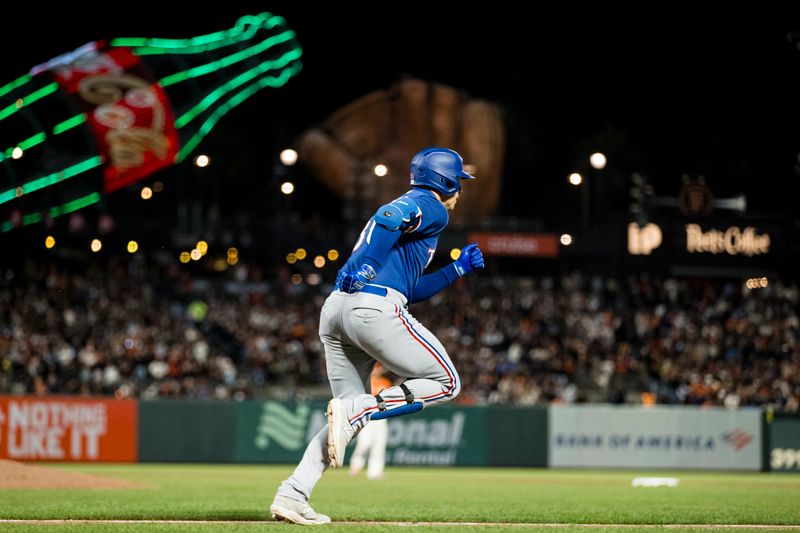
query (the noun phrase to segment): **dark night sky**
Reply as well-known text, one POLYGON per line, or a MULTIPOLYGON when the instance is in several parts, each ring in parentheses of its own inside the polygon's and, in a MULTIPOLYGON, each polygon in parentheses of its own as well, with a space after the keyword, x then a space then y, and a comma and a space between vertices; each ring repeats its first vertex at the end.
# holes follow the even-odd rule
POLYGON ((326 118, 333 110, 372 90, 388 87, 404 74, 453 85, 475 97, 498 102, 505 108, 508 131, 502 210, 507 214, 557 220, 564 204, 576 200, 565 179, 595 148, 608 152, 607 180, 616 180, 619 203, 627 203, 627 178, 633 170, 649 175, 660 195, 676 194, 682 173, 703 174, 718 198, 746 192, 752 210, 797 210, 786 190, 799 178, 795 169, 800 142, 800 52, 786 36, 791 30, 800 31, 800 19, 787 13, 750 8, 740 12, 647 2, 635 9, 609 9, 605 3, 531 2, 484 3, 473 9, 433 7, 429 4, 387 3, 365 5, 353 8, 353 3, 269 2, 227 1, 199 13, 187 8, 167 14, 151 3, 115 4, 116 16, 75 3, 43 21, 30 10, 3 21, 15 20, 15 32, 4 30, 0 38, 4 48, 2 80, 11 80, 33 65, 94 39, 125 36, 188 37, 229 27, 240 15, 268 10, 286 17, 304 50, 304 71, 278 94, 262 92, 229 114, 206 140, 211 148, 217 142, 231 150, 230 138, 241 140, 239 158, 249 160, 260 145, 282 143, 326 118))

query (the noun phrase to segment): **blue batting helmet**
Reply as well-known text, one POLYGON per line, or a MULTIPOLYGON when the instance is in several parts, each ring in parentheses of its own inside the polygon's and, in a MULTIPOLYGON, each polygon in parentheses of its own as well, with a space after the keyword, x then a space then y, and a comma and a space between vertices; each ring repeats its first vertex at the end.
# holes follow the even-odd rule
POLYGON ((474 177, 464 171, 462 157, 456 152, 447 148, 431 147, 418 152, 412 159, 410 167, 411 171, 411 185, 417 187, 426 187, 441 193, 446 196, 450 196, 461 190, 460 179, 474 179, 474 177))

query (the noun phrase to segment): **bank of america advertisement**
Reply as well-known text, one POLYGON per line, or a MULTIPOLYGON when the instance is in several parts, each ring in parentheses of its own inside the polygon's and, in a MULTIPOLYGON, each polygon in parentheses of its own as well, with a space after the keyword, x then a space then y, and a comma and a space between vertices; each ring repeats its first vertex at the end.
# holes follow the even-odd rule
POLYGON ((637 406, 551 406, 548 423, 550 443, 549 467, 635 467, 760 470, 762 461, 762 444, 758 410, 733 410, 676 406, 641 407, 637 406))

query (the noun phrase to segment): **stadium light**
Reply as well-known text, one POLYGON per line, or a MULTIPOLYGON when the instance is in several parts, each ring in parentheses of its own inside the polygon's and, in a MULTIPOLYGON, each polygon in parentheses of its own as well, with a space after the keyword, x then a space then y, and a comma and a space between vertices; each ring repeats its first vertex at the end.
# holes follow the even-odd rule
POLYGON ((228 265, 233 266, 237 264, 238 262, 238 250, 234 247, 230 247, 227 251, 227 261, 228 265))
POLYGON ((296 150, 292 149, 285 149, 280 152, 279 158, 281 162, 286 166, 291 166, 295 165, 298 159, 298 154, 296 150))
POLYGON ((604 169, 607 163, 607 158, 602 152, 596 152, 590 155, 590 164, 594 169, 599 170, 604 169))
POLYGON ((227 264, 225 260, 221 258, 218 258, 214 260, 213 267, 215 271, 220 272, 226 270, 228 265, 227 264))

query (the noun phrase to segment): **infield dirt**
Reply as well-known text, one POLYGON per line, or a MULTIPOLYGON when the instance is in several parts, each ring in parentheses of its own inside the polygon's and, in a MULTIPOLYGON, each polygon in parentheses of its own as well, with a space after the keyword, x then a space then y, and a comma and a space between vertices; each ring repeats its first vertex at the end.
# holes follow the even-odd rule
POLYGON ((39 466, 30 465, 10 460, 0 460, 0 490, 17 489, 118 489, 126 489, 147 488, 144 485, 121 479, 105 477, 39 466))

